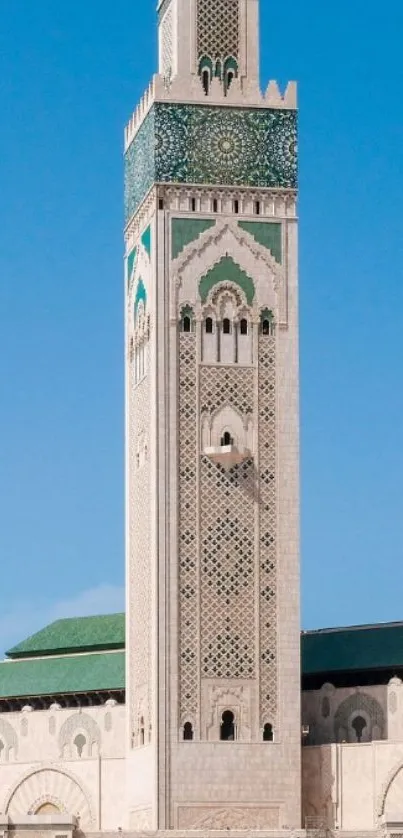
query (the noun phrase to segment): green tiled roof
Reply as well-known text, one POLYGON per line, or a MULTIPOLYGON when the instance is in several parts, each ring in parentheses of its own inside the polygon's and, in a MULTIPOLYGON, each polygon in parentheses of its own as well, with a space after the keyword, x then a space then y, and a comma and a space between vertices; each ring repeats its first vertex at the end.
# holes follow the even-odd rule
POLYGON ((0 663, 0 698, 10 698, 58 695, 73 693, 83 693, 105 691, 123 690, 125 685, 125 657, 124 652, 118 652, 87 654, 44 659, 36 658, 20 660, 7 661, 0 663))
POLYGON ((119 649, 123 649, 125 644, 125 615, 122 613, 110 615, 64 619, 56 621, 17 645, 7 652, 8 657, 15 659, 80 652, 101 651, 119 649))
POLYGON ((322 630, 302 633, 302 669, 303 675, 322 673, 403 668, 403 622, 346 628, 322 630))

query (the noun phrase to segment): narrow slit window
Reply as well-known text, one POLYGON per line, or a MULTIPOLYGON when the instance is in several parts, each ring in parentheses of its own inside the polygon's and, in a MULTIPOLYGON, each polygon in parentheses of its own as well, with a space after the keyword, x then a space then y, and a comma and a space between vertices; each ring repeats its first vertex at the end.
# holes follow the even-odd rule
POLYGON ((191 331, 191 320, 190 316, 187 315, 183 317, 182 324, 182 331, 185 333, 190 333, 191 331))
POLYGON ((233 445, 233 439, 231 436, 230 432, 226 431, 221 439, 221 446, 225 447, 233 445))
POLYGON ((210 79, 210 75, 208 70, 204 70, 202 74, 202 82, 205 94, 206 95, 208 95, 209 91, 210 79))
POLYGON ((217 199, 213 199, 213 212, 216 213, 218 212, 218 203, 217 199))
POLYGON ((233 205, 233 210, 235 214, 238 214, 239 212, 239 202, 238 200, 234 200, 233 205))
POLYGON ((197 199, 193 198, 191 200, 191 211, 194 212, 196 211, 196 200, 197 199))
POLYGON ((256 215, 260 215, 261 211, 261 206, 259 201, 256 201, 255 204, 254 210, 256 215))
POLYGON ((240 322, 240 333, 243 337, 244 336, 248 335, 248 322, 244 317, 240 322))
POLYGON ((213 334, 213 320, 211 317, 207 317, 205 323, 205 328, 206 334, 213 334))
POLYGON ((164 202, 162 198, 160 198, 159 201, 159 210, 163 210, 164 208, 164 202))
POLYGON ((184 725, 183 732, 183 740, 186 741, 192 741, 194 737, 193 728, 192 724, 190 722, 186 722, 184 725))
POLYGON ((220 737, 221 741, 234 741, 235 737, 235 719, 234 714, 230 711, 223 711, 220 729, 220 737))
POLYGON ((227 335, 231 334, 231 322, 229 318, 224 318, 223 323, 223 334, 227 335))

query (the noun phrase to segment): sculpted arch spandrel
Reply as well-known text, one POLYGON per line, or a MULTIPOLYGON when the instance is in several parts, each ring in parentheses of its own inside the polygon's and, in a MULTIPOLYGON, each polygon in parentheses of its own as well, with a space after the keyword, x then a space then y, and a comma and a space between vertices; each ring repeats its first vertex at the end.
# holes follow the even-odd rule
POLYGON ((401 811, 403 796, 403 758, 395 765, 388 774, 384 783, 378 796, 375 815, 377 821, 385 815, 395 816, 401 811))
POLYGON ((276 314, 276 320, 281 325, 287 323, 286 294, 286 281, 283 269, 266 248, 256 242, 252 235, 238 227, 237 222, 218 222, 215 227, 200 235, 198 239, 187 246, 172 264, 174 280, 171 298, 171 319, 177 320, 179 308, 185 303, 196 304, 195 293, 198 289, 201 278, 227 255, 252 279, 255 289, 255 294, 252 307, 255 314, 262 308, 268 308, 276 314))
POLYGON ((51 803, 62 812, 79 818, 81 828, 91 830, 95 828, 94 810, 90 795, 83 785, 72 773, 60 768, 50 767, 28 772, 21 776, 15 784, 7 790, 4 797, 2 811, 15 819, 24 815, 34 814, 47 803, 51 803))

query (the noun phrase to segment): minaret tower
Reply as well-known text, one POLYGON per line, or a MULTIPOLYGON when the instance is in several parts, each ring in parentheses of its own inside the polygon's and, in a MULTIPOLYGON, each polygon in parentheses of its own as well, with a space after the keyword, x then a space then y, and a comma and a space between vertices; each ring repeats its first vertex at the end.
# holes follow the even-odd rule
POLYGON ((262 94, 258 79, 258 0, 161 0, 159 7, 159 70, 126 129, 126 287, 127 673, 127 828, 134 830, 273 830, 300 828, 299 530, 298 453, 298 374, 296 156, 296 88, 292 82, 283 95, 273 81, 262 94))

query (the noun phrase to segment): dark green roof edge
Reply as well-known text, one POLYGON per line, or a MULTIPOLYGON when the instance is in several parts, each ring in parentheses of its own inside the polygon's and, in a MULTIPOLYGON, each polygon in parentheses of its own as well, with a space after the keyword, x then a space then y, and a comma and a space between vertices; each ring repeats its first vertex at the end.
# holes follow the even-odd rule
POLYGON ((57 620, 15 646, 6 653, 8 657, 14 660, 28 658, 101 651, 113 651, 125 648, 125 616, 123 612, 117 614, 72 618, 57 620))
POLYGON ((303 632, 301 636, 301 659, 303 676, 347 672, 355 672, 403 669, 403 622, 387 623, 326 629, 321 629, 314 631, 303 632))
POLYGON ((41 696, 52 696, 82 693, 121 691, 125 689, 125 653, 121 651, 56 657, 38 658, 5 661, 0 664, 0 699, 27 698, 41 696))

